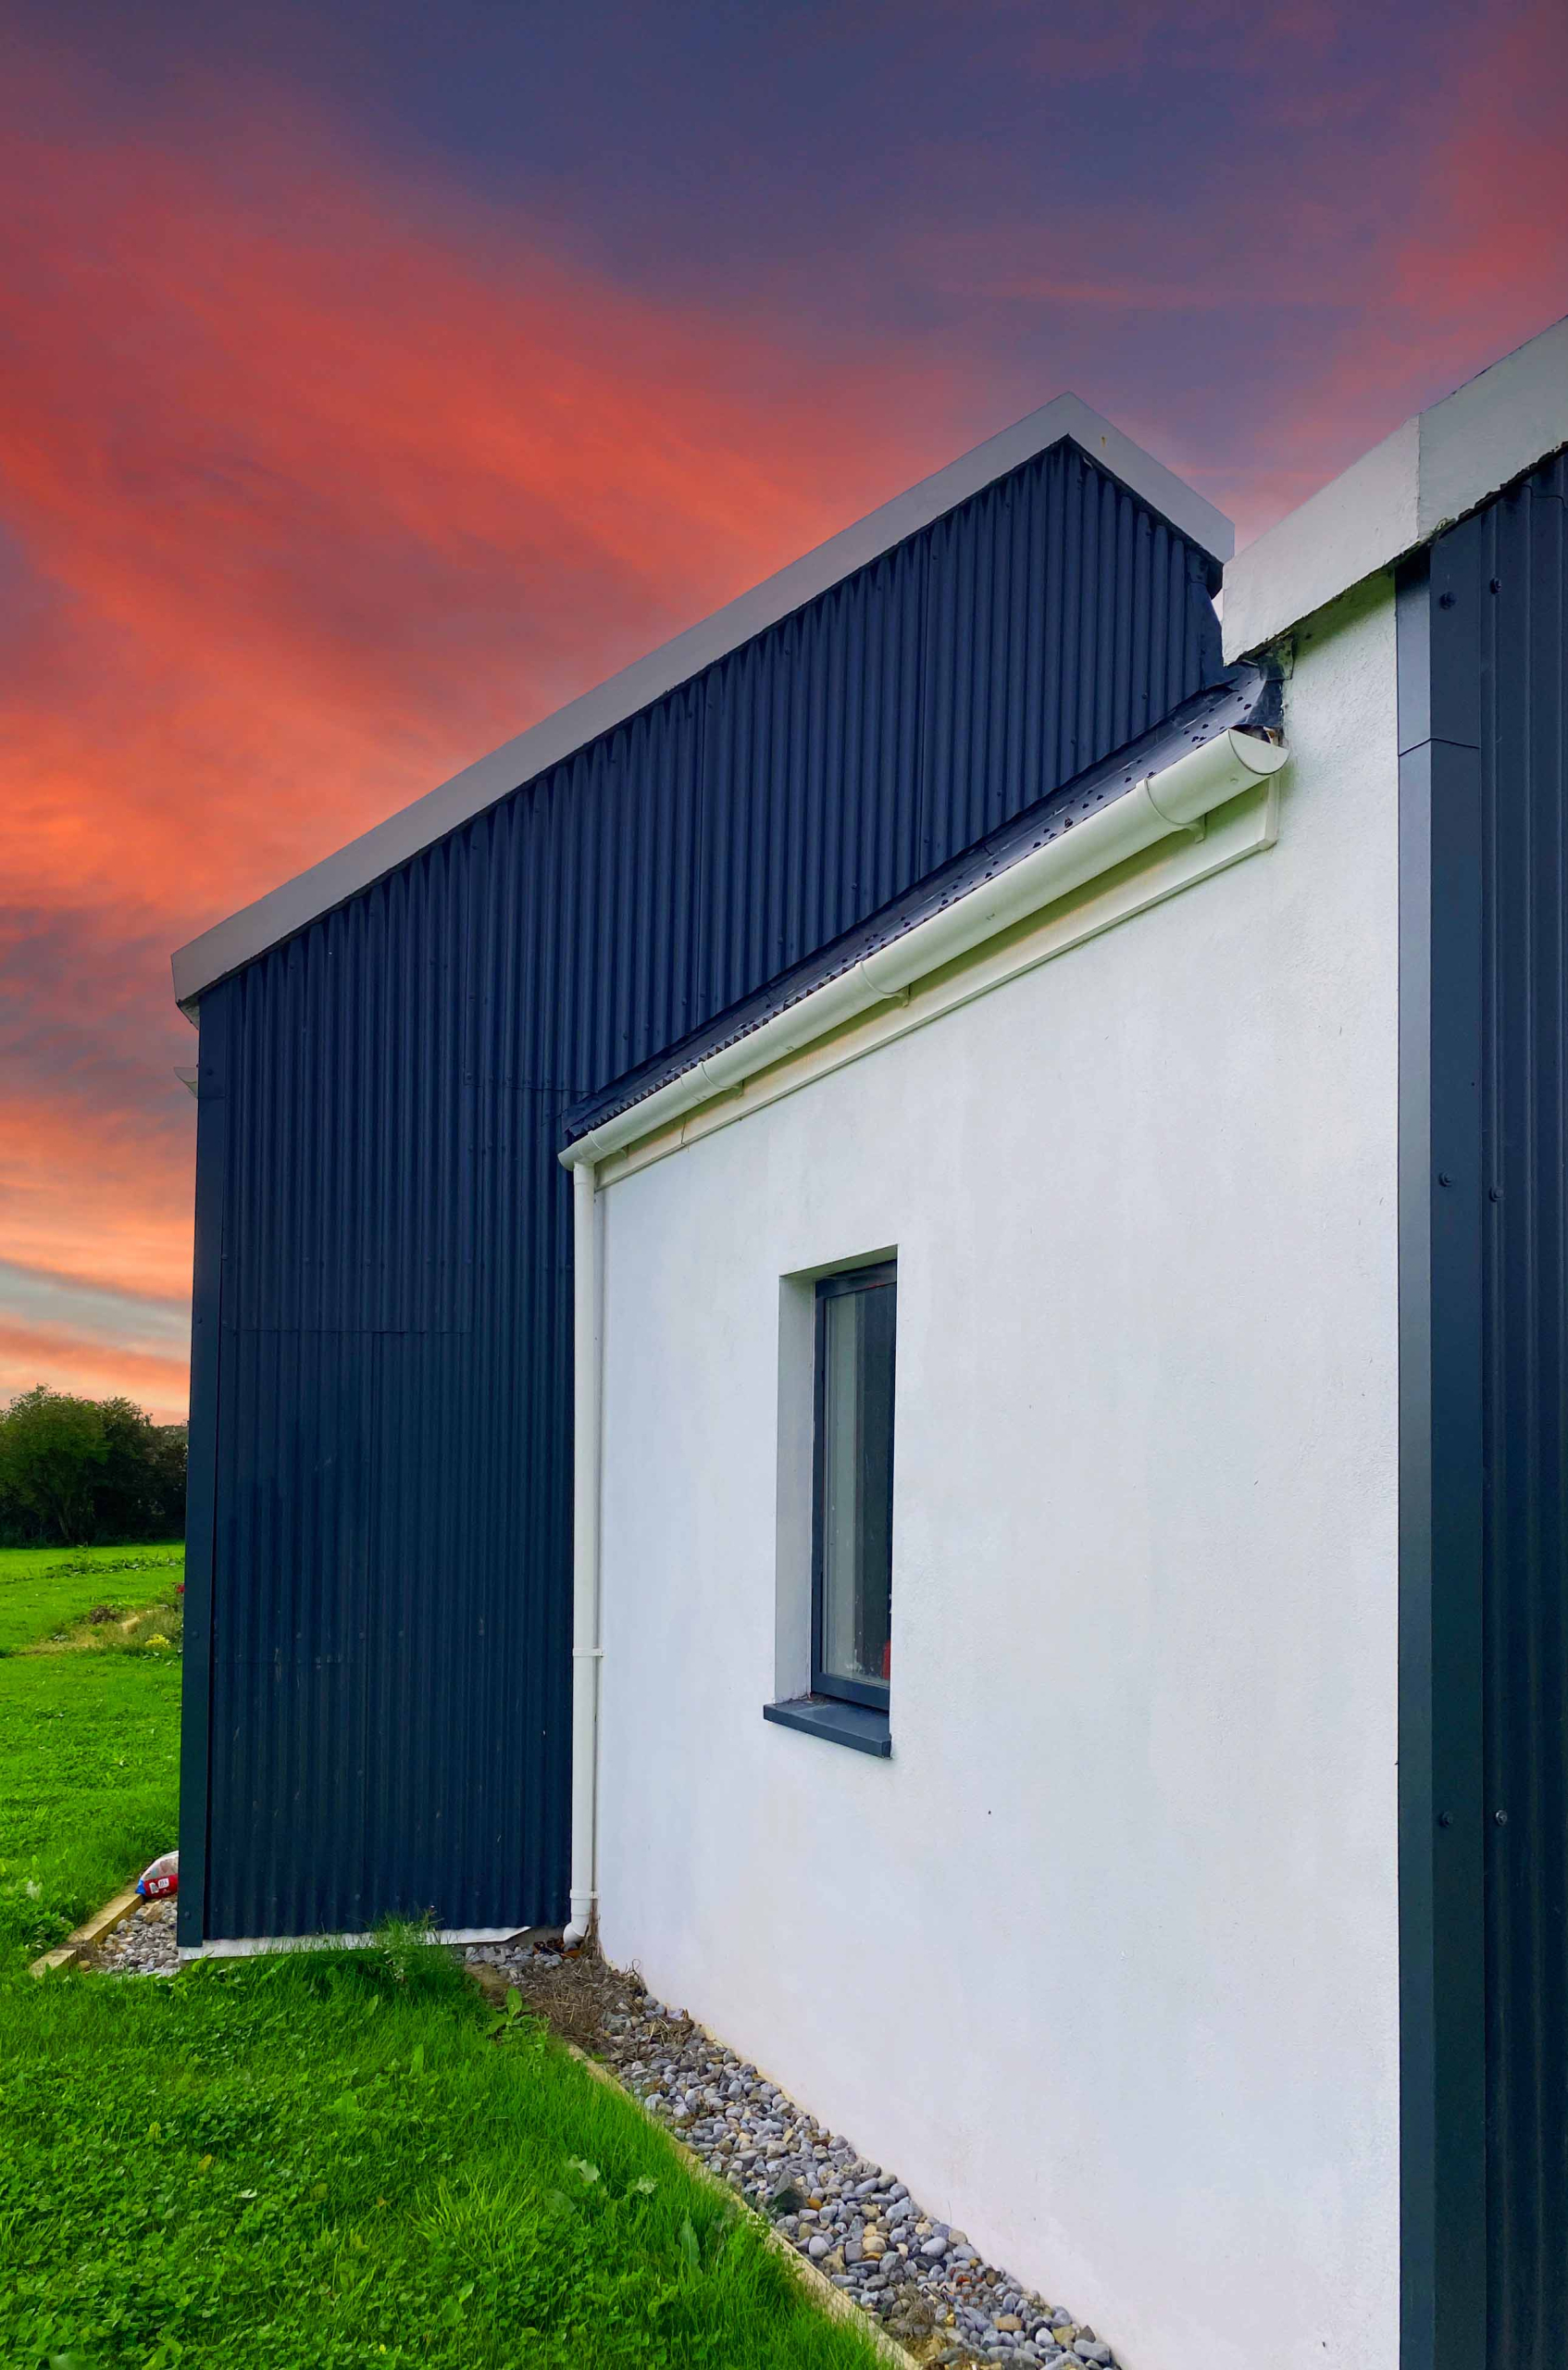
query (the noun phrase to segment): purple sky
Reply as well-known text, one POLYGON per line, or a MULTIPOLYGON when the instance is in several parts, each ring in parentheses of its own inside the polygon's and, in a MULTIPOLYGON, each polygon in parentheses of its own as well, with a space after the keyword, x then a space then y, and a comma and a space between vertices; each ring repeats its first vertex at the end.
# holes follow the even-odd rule
POLYGON ((194 1042, 168 999, 168 950, 941 461, 1066 387, 1086 397, 1254 532, 1420 406, 1568 309, 1568 13, 1559 6, 504 6, 497 0, 366 6, 34 6, 14 0, 0 49, 0 192, 12 232, 0 257, 0 703, 18 766, 0 830, 0 1395, 38 1378, 180 1405, 193 1110, 169 1076, 194 1042))

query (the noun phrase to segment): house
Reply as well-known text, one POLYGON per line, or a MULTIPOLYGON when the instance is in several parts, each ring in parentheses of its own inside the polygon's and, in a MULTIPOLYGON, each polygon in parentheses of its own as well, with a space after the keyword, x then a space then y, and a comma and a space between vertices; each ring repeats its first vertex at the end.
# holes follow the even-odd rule
POLYGON ((1082 2301, 1133 2370, 1558 2370, 1568 2353, 1568 1640, 1563 1616, 1568 1118, 1568 322, 1413 419, 1232 562, 1224 521, 1082 405, 1053 404, 176 956, 176 992, 201 1025, 181 1942, 218 1950, 426 1907, 454 1935, 570 1919, 958 2217, 991 2255, 1082 2301))

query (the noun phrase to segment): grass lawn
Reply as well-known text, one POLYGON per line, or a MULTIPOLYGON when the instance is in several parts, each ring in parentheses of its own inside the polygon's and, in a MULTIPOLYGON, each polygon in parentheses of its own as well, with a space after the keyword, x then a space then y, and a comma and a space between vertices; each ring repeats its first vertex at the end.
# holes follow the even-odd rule
POLYGON ((171 1542, 83 1548, 0 1548, 0 1656, 68 1627, 105 1602, 128 1611, 156 1597, 183 1576, 183 1543, 171 1542))
POLYGON ((0 1658, 0 1960, 34 1955, 54 1944, 176 1840, 180 1665, 173 1657, 81 1652, 0 1658))
POLYGON ((169 1982, 72 1973, 32 1982, 26 1956, 170 1840, 179 1671, 168 1654, 67 1651, 0 1660, 0 2363, 31 2370, 325 2369, 417 2364, 460 2370, 865 2370, 874 2358, 861 2333, 826 2319, 729 2198, 691 2178, 669 2140, 618 2093, 595 2081, 526 2015, 495 2015, 442 1950, 396 1935, 375 1950, 200 1965, 169 1982))

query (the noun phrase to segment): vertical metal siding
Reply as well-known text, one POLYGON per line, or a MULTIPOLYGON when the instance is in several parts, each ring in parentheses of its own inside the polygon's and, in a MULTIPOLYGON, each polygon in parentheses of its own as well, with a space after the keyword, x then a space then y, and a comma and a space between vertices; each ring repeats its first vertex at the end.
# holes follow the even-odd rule
POLYGON ((197 1368, 194 1443, 207 1439, 214 1479, 212 1643, 187 1665, 187 1751, 194 1772, 210 1750, 205 1883, 181 1898, 184 1939, 363 1928, 386 1913, 429 1911, 454 1927, 552 1921, 566 1904, 569 1696, 570 1231, 566 1183, 555 1159, 566 1105, 660 1050, 858 921, 988 830, 1135 735, 1220 671, 1203 556, 1069 444, 1032 461, 209 992, 202 1012, 207 1188, 198 1211, 197 1320, 219 1343, 197 1368))
POLYGON ((1485 2077, 1485 2321, 1491 2370, 1558 2370, 1568 2358, 1568 460, 1559 455, 1441 539, 1433 555, 1432 680, 1457 685, 1479 754, 1481 797, 1481 1198, 1474 1258, 1480 1277, 1482 1498, 1479 1585, 1481 1651, 1484 2028, 1475 2041, 1485 2077))
POLYGON ((1559 2370, 1568 2356, 1568 464, 1561 457, 1458 532, 1475 563, 1470 605, 1481 624, 1485 956, 1484 1141, 1486 1172, 1494 1191, 1484 1243, 1484 1751, 1488 1826, 1486 1900, 1488 2360, 1500 2370, 1559 2370))

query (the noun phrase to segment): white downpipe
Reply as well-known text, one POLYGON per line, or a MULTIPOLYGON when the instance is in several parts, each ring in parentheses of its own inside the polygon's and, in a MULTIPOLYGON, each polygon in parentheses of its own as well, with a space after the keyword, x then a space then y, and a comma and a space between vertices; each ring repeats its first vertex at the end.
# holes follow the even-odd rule
POLYGON ((575 1944, 590 1932, 596 1906, 596 1794, 600 1662, 601 1284, 597 1211, 597 1162, 614 1151, 823 1036, 861 1011, 905 996, 914 983, 1164 838, 1201 831, 1207 813, 1284 767, 1288 752, 1280 744, 1228 729, 1114 800, 1098 813, 980 884, 729 1047, 700 1059, 691 1069, 582 1138, 559 1155, 574 1175, 574 1646, 570 1918, 565 1940, 575 1944))
POLYGON ((570 1915, 564 1938, 569 1946, 580 1942, 591 1930, 596 1903, 596 1818, 600 1643, 599 1530, 601 1379, 600 1266, 595 1166, 590 1159, 573 1166, 574 1237, 573 1690, 570 1915))

